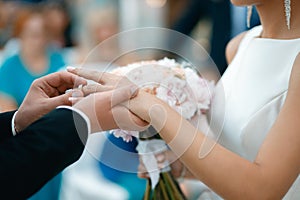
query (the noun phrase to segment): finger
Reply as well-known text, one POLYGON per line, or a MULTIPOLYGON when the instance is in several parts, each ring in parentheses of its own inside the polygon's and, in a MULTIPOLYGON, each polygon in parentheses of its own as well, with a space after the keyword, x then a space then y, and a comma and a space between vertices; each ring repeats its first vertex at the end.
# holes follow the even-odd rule
POLYGON ((139 158, 138 173, 138 177, 143 178, 149 178, 149 174, 146 169, 144 164, 143 163, 142 158, 141 160, 141 155, 139 158))
POLYGON ((53 73, 38 79, 33 83, 35 86, 40 88, 49 96, 57 96, 57 94, 61 94, 65 92, 68 88, 69 89, 76 87, 76 85, 80 85, 81 84, 86 85, 87 81, 73 74, 66 72, 56 72, 58 73, 53 73))
POLYGON ((75 104, 84 98, 84 96, 83 92, 79 89, 74 89, 71 91, 72 95, 71 98, 70 96, 68 100, 74 105, 75 104))
POLYGON ((75 75, 75 79, 73 83, 66 83, 66 82, 61 84, 61 85, 55 88, 58 92, 62 94, 63 92, 64 94, 66 90, 71 89, 79 89, 79 87, 82 87, 86 85, 87 84, 86 80, 85 80, 82 78, 75 75))
MULTIPOLYGON (((127 104, 130 102, 124 102, 120 104, 119 103, 120 107, 118 108, 122 108, 124 110, 124 117, 124 119, 126 115, 127 117, 127 119, 131 121, 128 121, 132 127, 136 126, 136 129, 134 130, 142 131, 146 130, 150 125, 149 123, 138 116, 134 113, 129 110, 127 104), (123 108, 123 107, 125 107, 125 111, 123 108)), ((117 116, 117 110, 115 110, 116 107, 112 109, 112 113, 117 116)), ((118 115, 121 116, 123 115, 118 115)))
POLYGON ((138 172, 137 176, 140 178, 142 178, 146 179, 150 178, 149 173, 144 172, 146 173, 138 172))
POLYGON ((148 122, 135 115, 135 114, 130 111, 127 111, 131 114, 130 115, 132 118, 133 123, 137 125, 139 129, 137 130, 142 131, 143 131, 147 129, 150 125, 148 122))
POLYGON ((137 95, 138 91, 138 87, 134 85, 128 85, 130 86, 126 86, 115 90, 113 91, 112 92, 111 103, 112 107, 121 103, 129 100, 137 95))
POLYGON ((83 99, 83 97, 69 97, 69 99, 68 99, 71 103, 73 105, 77 103, 83 99))
POLYGON ((136 116, 131 114, 131 112, 126 108, 122 106, 114 106, 116 107, 112 108, 112 112, 113 118, 115 122, 115 126, 119 128, 124 130, 135 131, 143 131, 147 129, 149 125, 145 122, 136 116))
POLYGON ((70 93, 72 97, 84 97, 84 94, 81 89, 77 88, 73 89, 71 89, 66 91, 66 93, 70 93))
POLYGON ((113 89, 113 87, 111 86, 106 86, 98 84, 90 84, 82 87, 82 91, 84 94, 86 96, 93 93, 99 92, 103 92, 108 91, 113 89))
POLYGON ((82 91, 78 90, 79 89, 75 89, 70 92, 66 93, 65 94, 56 96, 48 99, 48 102, 49 104, 52 108, 53 109, 58 106, 63 105, 71 105, 76 103, 84 97, 82 91))
POLYGON ((111 80, 111 74, 104 72, 97 71, 88 69, 81 68, 67 67, 67 71, 71 73, 75 74, 83 78, 87 79, 92 80, 98 83, 105 84, 111 80))
POLYGON ((69 98, 73 96, 72 95, 71 93, 68 93, 61 95, 51 98, 50 97, 47 101, 48 104, 46 105, 49 106, 49 109, 54 109, 59 106, 63 105, 67 105, 71 106, 72 104, 71 100, 70 102, 69 99, 69 98))
POLYGON ((145 169, 145 164, 144 166, 143 162, 140 161, 140 164, 138 166, 138 173, 143 173, 144 174, 148 173, 146 167, 145 169))
POLYGON ((81 84, 86 85, 87 81, 71 73, 65 72, 57 72, 48 75, 42 78, 46 83, 53 87, 57 87, 56 88, 62 85, 68 85, 72 87, 76 86, 81 84))

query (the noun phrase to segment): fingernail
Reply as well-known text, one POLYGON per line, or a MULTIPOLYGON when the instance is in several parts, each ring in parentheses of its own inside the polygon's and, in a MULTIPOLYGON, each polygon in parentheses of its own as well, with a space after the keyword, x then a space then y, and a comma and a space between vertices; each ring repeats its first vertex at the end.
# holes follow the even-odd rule
POLYGON ((138 87, 134 85, 135 86, 131 86, 130 91, 131 89, 131 96, 132 98, 136 96, 137 96, 139 89, 138 87))
POLYGON ((80 90, 83 88, 83 84, 81 84, 78 86, 78 90, 79 88, 80 90))
POLYGON ((69 89, 64 92, 67 94, 73 92, 73 89, 69 89))
POLYGON ((72 93, 72 97, 82 97, 82 95, 83 97, 82 92, 74 90, 72 93))
POLYGON ((69 71, 74 71, 75 69, 75 67, 69 66, 68 66, 65 68, 69 71))
POLYGON ((71 102, 73 102, 77 100, 79 99, 76 97, 70 97, 67 99, 71 102))

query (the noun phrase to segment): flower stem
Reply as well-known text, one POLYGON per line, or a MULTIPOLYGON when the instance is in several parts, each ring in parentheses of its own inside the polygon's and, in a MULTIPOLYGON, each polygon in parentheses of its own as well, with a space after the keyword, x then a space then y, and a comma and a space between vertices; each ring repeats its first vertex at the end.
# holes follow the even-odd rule
POLYGON ((184 200, 186 199, 180 188, 175 179, 173 179, 171 174, 168 172, 169 173, 165 173, 165 176, 166 178, 170 184, 171 190, 174 192, 175 198, 179 200, 180 199, 184 200))
POLYGON ((146 189, 144 195, 143 200, 150 200, 151 196, 151 180, 149 179, 147 180, 146 189))
POLYGON ((163 180, 160 180, 159 183, 162 193, 163 199, 168 200, 169 198, 166 190, 165 183, 164 185, 163 180))
POLYGON ((166 188, 167 189, 170 200, 177 200, 174 195, 174 192, 176 192, 172 190, 171 184, 168 180, 166 176, 167 173, 168 175, 168 172, 163 172, 162 174, 161 172, 161 177, 163 180, 165 184, 166 188))

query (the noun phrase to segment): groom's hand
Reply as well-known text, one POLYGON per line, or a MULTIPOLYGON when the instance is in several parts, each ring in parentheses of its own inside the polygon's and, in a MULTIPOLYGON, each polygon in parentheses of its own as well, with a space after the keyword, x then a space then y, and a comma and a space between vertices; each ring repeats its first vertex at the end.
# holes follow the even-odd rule
POLYGON ((29 125, 58 106, 63 105, 71 105, 71 103, 68 98, 72 96, 83 96, 82 92, 78 91, 74 91, 69 93, 65 93, 66 90, 75 88, 81 85, 86 85, 87 81, 73 74, 66 72, 58 72, 43 77, 35 80, 32 84, 27 94, 16 115, 15 120, 15 127, 18 132, 23 130, 29 125))

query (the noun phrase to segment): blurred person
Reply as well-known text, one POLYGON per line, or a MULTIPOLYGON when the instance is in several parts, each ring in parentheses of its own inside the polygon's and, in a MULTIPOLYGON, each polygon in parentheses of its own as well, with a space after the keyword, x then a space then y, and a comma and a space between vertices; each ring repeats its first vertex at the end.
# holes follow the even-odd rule
POLYGON ((59 53, 48 50, 48 45, 47 30, 45 24, 46 23, 43 14, 37 9, 26 8, 20 12, 15 23, 14 32, 14 36, 20 39, 20 51, 15 55, 5 60, 0 70, 0 104, 2 111, 13 110, 17 108, 22 102, 30 85, 35 79, 52 72, 54 72, 65 64, 62 57, 59 53))
POLYGON ((104 7, 100 7, 92 8, 87 12, 83 13, 85 14, 83 25, 80 36, 79 49, 79 62, 83 61, 87 59, 85 62, 92 63, 97 63, 110 62, 114 57, 118 49, 118 44, 110 42, 108 43, 103 43, 105 40, 118 33, 118 17, 116 9, 111 6, 106 6, 104 7), (97 45, 101 44, 101 49, 105 49, 105 51, 97 52, 97 45))
POLYGON ((68 46, 73 46, 72 41, 69 34, 70 24, 70 17, 67 10, 66 5, 62 2, 53 2, 49 1, 51 2, 46 2, 44 8, 43 8, 45 15, 45 16, 47 23, 47 28, 49 36, 50 42, 52 44, 54 48, 60 48, 58 49, 68 46))
MULTIPOLYGON (((65 64, 61 55, 48 49, 48 38, 45 19, 43 13, 37 8, 27 7, 21 10, 16 20, 14 30, 14 36, 19 38, 20 49, 17 54, 5 60, 0 70, 0 109, 3 111, 8 111, 17 109, 21 104, 32 82, 36 79, 45 75, 56 71, 65 64)), ((40 191, 31 198, 33 199, 57 199, 60 187, 61 175, 59 174, 53 179, 40 191)))
MULTIPOLYGON (((20 7, 18 3, 14 1, 0 1, 0 49, 3 49, 3 57, 5 57, 11 55, 13 55, 5 49, 7 44, 7 42, 9 42, 12 36, 13 28, 14 21, 16 17, 15 14, 16 13, 19 11, 20 7)), ((14 54, 17 51, 12 50, 14 54)))

